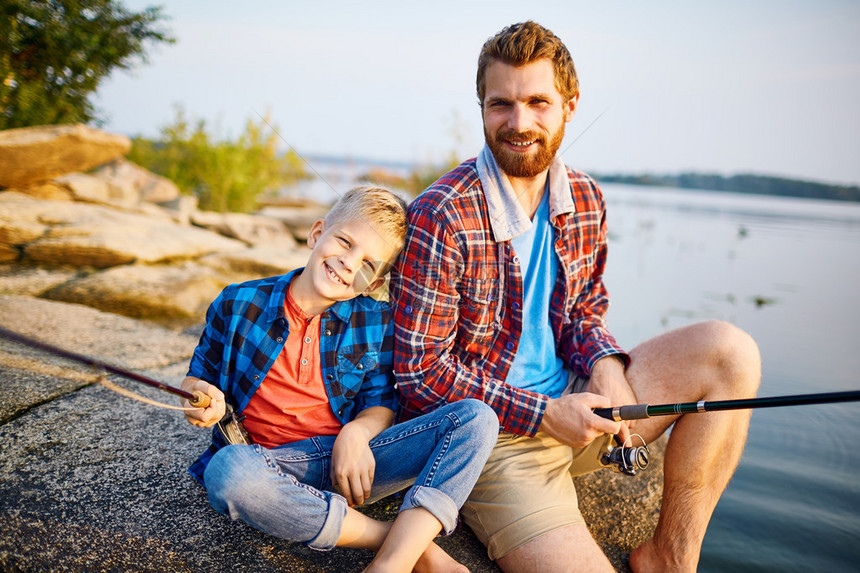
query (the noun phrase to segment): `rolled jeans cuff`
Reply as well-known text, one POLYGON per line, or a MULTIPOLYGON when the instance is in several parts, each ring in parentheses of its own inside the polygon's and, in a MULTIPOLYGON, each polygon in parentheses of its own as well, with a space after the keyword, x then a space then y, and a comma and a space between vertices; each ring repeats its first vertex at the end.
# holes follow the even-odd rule
POLYGON ((322 551, 329 551, 335 547, 340 536, 343 522, 347 513, 348 506, 345 498, 337 494, 330 494, 328 513, 321 529, 317 536, 305 543, 309 548, 322 551))
POLYGON ((456 503, 446 494, 436 488, 421 486, 413 486, 406 494, 399 511, 421 507, 431 513, 442 525, 442 529, 445 535, 451 535, 457 526, 459 509, 456 503))

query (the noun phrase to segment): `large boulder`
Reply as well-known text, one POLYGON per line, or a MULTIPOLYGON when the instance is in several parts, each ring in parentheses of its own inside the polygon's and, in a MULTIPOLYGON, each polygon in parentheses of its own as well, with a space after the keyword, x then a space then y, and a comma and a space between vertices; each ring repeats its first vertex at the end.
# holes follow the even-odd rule
POLYGON ((44 268, 12 263, 0 265, 0 294, 13 294, 33 296, 39 296, 43 293, 78 276, 80 271, 70 268, 44 268))
POLYGON ((100 310, 137 318, 160 319, 192 319, 202 321, 207 307, 227 284, 235 281, 208 267, 189 261, 180 264, 164 265, 125 265, 98 272, 76 280, 71 280, 45 292, 42 296, 49 299, 88 305, 100 310))
POLYGON ((88 170, 124 155, 130 150, 131 142, 127 136, 109 134, 80 124, 20 128, 0 131, 0 187, 13 187, 26 186, 49 180, 64 174, 88 170))
POLYGON ((215 252, 226 252, 244 249, 246 244, 202 229, 177 225, 165 215, 161 218, 141 214, 124 212, 100 206, 71 202, 42 200, 8 190, 0 194, 0 229, 4 229, 0 235, 0 244, 21 247, 26 259, 47 265, 70 265, 102 268, 135 262, 153 262, 192 258, 215 252), (43 227, 50 227, 37 237, 26 236, 23 232, 29 229, 34 236, 43 227))

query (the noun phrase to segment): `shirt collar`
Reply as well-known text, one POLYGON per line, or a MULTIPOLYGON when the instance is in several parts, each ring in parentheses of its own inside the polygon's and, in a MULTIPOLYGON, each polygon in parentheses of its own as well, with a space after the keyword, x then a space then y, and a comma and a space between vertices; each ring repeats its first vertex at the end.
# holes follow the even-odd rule
MULTIPOLYGON (((486 143, 476 160, 476 166, 488 207, 490 223, 496 242, 505 242, 523 233, 531 227, 531 220, 520 204, 507 176, 502 172, 486 143)), ((560 214, 576 212, 566 168, 560 155, 556 156, 549 168, 549 215, 551 220, 560 214)))

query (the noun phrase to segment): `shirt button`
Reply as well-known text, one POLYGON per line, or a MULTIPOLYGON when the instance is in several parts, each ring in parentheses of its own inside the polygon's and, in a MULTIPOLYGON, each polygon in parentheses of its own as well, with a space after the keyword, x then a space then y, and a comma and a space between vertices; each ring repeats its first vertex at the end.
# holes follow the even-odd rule
POLYGON ((512 305, 513 310, 514 309, 518 309, 520 308, 520 304, 516 302, 515 301, 512 305))
POLYGON ((363 365, 361 364, 359 364, 355 367, 359 370, 363 370, 363 365))
POLYGON ((254 380, 256 381, 260 379, 260 376, 255 374, 253 377, 254 380))
POLYGON ((514 343, 512 342, 507 342, 506 344, 506 348, 509 350, 513 350, 514 346, 514 343))
POLYGON ((307 365, 308 361, 307 359, 302 359, 301 362, 302 365, 307 365))
POLYGON ((404 309, 404 310, 407 314, 412 313, 413 309, 413 308, 411 305, 407 305, 404 309))
POLYGON ((310 342, 311 344, 311 338, 309 337, 305 337, 304 342, 309 344, 310 342))
POLYGON ((281 337, 277 337, 276 341, 279 343, 283 342, 283 338, 281 337))
POLYGON ((330 381, 333 380, 333 375, 329 374, 327 376, 326 374, 326 379, 330 381))
POLYGON ((332 330, 326 329, 324 333, 326 336, 330 336, 332 334, 331 331, 332 330))

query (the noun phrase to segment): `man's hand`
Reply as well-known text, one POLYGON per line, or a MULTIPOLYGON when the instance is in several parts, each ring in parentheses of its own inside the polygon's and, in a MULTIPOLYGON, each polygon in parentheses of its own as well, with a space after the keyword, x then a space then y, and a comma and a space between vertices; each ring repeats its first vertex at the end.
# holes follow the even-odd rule
MULTIPOLYGON (((603 396, 609 399, 608 407, 620 406, 636 404, 637 400, 625 376, 623 361, 610 355, 598 360, 593 366, 587 390, 589 392, 603 396)), ((632 427, 635 422, 620 422, 621 427, 618 433, 620 439, 626 441, 630 435, 632 427)))
POLYGON ((382 407, 371 407, 359 413, 353 421, 344 425, 335 441, 333 448, 331 465, 332 485, 340 491, 350 507, 363 504, 370 496, 375 473, 375 459, 368 443, 384 429, 391 425, 393 418, 393 413, 390 409, 382 407))
POLYGON ((600 417, 593 413, 594 408, 610 407, 610 401, 603 396, 585 392, 573 394, 568 394, 556 399, 549 400, 541 425, 540 430, 550 435, 559 441, 577 449, 583 449, 596 438, 602 435, 619 433, 621 424, 600 417))
MULTIPOLYGON (((180 388, 185 391, 191 393, 198 390, 206 394, 210 397, 210 404, 206 409, 185 410, 186 418, 190 424, 200 427, 205 428, 211 427, 221 419, 226 413, 226 403, 224 394, 217 387, 197 378, 188 376, 182 381, 180 388)), ((190 407, 188 400, 182 399, 182 405, 186 407, 190 407)))

